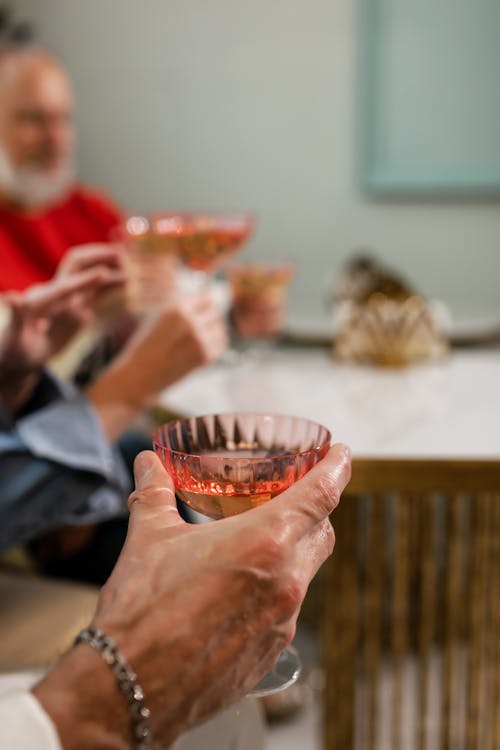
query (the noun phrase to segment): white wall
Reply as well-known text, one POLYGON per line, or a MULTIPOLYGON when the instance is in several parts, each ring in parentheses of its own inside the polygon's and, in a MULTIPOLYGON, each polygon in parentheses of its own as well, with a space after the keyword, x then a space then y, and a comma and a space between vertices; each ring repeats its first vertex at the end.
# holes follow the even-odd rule
POLYGON ((42 39, 63 56, 74 79, 78 102, 81 175, 91 183, 104 186, 130 209, 143 210, 166 207, 239 208, 255 210, 259 218, 258 230, 247 255, 268 253, 295 258, 299 266, 293 297, 294 311, 305 314, 320 310, 326 279, 353 248, 370 247, 410 276, 425 293, 448 301, 457 315, 490 315, 500 310, 500 207, 498 202, 375 203, 362 198, 355 181, 355 100, 357 37, 356 0, 18 0, 16 5, 37 22, 42 39))

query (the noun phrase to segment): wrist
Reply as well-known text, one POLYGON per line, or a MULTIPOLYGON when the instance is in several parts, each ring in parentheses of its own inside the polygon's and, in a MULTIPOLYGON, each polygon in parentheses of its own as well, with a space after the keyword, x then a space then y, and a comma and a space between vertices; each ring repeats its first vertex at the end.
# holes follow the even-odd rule
POLYGON ((48 674, 48 675, 31 690, 39 702, 54 723, 64 750, 130 750, 131 744, 130 717, 126 703, 116 683, 114 676, 100 655, 84 644, 80 644, 69 651, 48 674))
POLYGON ((133 373, 124 365, 117 363, 112 365, 87 389, 86 394, 100 418, 104 431, 110 440, 116 440, 130 424, 141 410, 146 407, 148 402, 139 388, 135 387, 133 373))
POLYGON ((75 644, 85 643, 98 652, 111 670, 128 707, 134 746, 138 750, 152 750, 152 738, 149 724, 150 712, 144 703, 144 693, 142 687, 137 681, 137 675, 125 658, 124 654, 119 650, 113 638, 96 627, 91 626, 79 632, 75 644))

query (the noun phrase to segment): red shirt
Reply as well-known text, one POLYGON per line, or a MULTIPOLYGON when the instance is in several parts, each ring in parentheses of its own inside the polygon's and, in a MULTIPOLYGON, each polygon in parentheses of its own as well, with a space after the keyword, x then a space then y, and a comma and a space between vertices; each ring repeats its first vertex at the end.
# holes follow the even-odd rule
POLYGON ((107 198, 78 185, 62 202, 48 209, 25 213, 0 204, 0 291, 15 290, 22 290, 35 283, 46 281, 52 277, 60 261, 70 247, 87 243, 109 241, 111 230, 119 224, 122 219, 120 211, 107 198))

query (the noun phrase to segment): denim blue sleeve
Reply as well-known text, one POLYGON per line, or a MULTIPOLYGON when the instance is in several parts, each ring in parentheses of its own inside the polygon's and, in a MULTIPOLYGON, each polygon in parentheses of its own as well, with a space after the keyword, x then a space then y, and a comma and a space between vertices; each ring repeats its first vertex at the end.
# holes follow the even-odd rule
POLYGON ((72 391, 61 391, 61 396, 40 408, 24 415, 13 424, 0 409, 0 551, 29 539, 41 532, 58 526, 91 523, 124 513, 126 509, 126 498, 131 488, 128 473, 116 448, 107 441, 97 416, 89 402, 82 395, 72 391))

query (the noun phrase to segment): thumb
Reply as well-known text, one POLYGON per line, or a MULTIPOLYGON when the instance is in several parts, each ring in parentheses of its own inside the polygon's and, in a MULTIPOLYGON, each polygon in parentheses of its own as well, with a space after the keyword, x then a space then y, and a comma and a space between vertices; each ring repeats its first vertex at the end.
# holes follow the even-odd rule
POLYGON ((174 487, 170 476, 161 463, 160 459, 151 451, 143 451, 136 458, 134 464, 134 475, 136 488, 129 498, 128 505, 130 512, 130 524, 133 529, 138 523, 151 522, 158 528, 162 528, 184 523, 177 511, 174 487))

